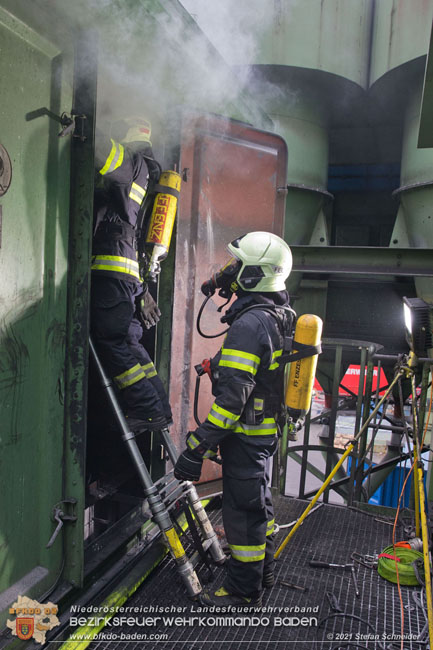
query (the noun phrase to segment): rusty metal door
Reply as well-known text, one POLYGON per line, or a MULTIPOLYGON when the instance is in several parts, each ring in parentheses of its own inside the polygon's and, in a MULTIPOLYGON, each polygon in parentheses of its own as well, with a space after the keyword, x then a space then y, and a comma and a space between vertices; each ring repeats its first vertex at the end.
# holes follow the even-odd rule
MULTIPOLYGON (((287 149, 284 140, 275 134, 258 130, 249 125, 215 115, 188 115, 183 122, 181 142, 181 167, 184 177, 182 188, 177 226, 173 323, 171 352, 170 397, 174 413, 173 435, 179 449, 183 449, 186 432, 196 429, 193 413, 194 392, 196 379, 195 365, 218 351, 223 339, 204 339, 198 333, 196 327, 197 314, 204 297, 200 290, 201 284, 228 259, 227 244, 236 237, 255 230, 266 230, 283 236, 287 161, 287 149)), ((207 305, 201 322, 203 331, 210 334, 221 331, 225 328, 219 321, 221 315, 216 308, 224 302, 216 295, 207 305)), ((201 381, 198 413, 201 421, 205 419, 213 401, 209 379, 205 376, 201 381)), ((219 467, 206 460, 201 481, 213 480, 219 476, 219 467)))

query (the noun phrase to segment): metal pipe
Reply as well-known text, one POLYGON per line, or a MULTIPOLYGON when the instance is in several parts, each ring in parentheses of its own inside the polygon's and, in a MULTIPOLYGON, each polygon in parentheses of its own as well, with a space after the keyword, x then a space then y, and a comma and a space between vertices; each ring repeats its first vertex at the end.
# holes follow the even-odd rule
POLYGON ((292 272, 312 273, 337 274, 387 275, 396 276, 433 277, 433 268, 431 262, 432 248, 405 248, 369 247, 319 246, 299 245, 290 243, 293 259, 292 272))
POLYGON ((337 464, 333 469, 299 519, 297 523, 284 540, 277 550, 274 557, 277 559, 287 544, 290 539, 298 528, 303 522, 310 511, 322 494, 327 488, 340 467, 352 451, 354 448, 354 444, 363 434, 371 420, 372 420, 398 380, 405 370, 400 369, 396 374, 393 380, 386 391, 384 395, 366 421, 354 439, 349 445, 337 464))
MULTIPOLYGON (((376 421, 376 417, 375 416, 373 427, 372 425, 373 430, 370 443, 365 452, 365 458, 370 449, 369 466, 372 466, 373 462, 374 441, 377 434, 377 429, 380 425, 383 419, 383 416, 386 411, 387 403, 386 403, 383 410, 378 424, 376 421)), ((380 383, 381 361, 378 362, 377 379, 375 395, 375 403, 377 403, 379 397, 380 383)), ((367 486, 366 490, 368 495, 371 488, 371 475, 368 475, 367 480, 367 486)), ((360 458, 360 462, 364 465, 364 458, 360 458)), ((366 439, 368 435, 368 431, 366 437, 366 439)), ((367 499, 368 502, 368 496, 367 499)))
MULTIPOLYGON (((192 482, 186 481, 184 483, 188 488, 187 498, 191 508, 197 519, 205 539, 209 541, 209 545, 211 556, 215 563, 219 564, 223 564, 226 559, 214 529, 202 504, 195 487, 192 482)), ((161 434, 163 441, 171 461, 174 466, 178 458, 178 452, 170 436, 168 428, 161 429, 161 434)))
POLYGON ((405 428, 404 426, 389 425, 385 425, 382 423, 378 423, 380 424, 370 424, 369 427, 371 429, 378 429, 390 431, 394 433, 404 433, 406 429, 405 428))
POLYGON ((83 129, 82 137, 71 137, 69 229, 68 240, 65 377, 65 429, 63 453, 63 481, 62 490, 63 498, 77 498, 77 520, 74 526, 63 526, 65 563, 62 578, 75 586, 83 584, 84 549, 82 536, 78 538, 76 532, 84 528, 85 488, 82 478, 85 468, 85 443, 87 431, 88 361, 87 334, 89 330, 90 268, 92 240, 92 227, 94 176, 94 127, 95 123, 98 69, 98 40, 94 29, 79 30, 74 40, 73 114, 80 117, 80 124, 83 129))
POLYGON ((368 501, 369 499, 384 482, 389 475, 390 475, 395 468, 397 464, 401 459, 401 446, 397 445, 389 444, 387 452, 385 456, 379 464, 374 469, 374 471, 367 470, 366 474, 369 480, 366 499, 368 501))
MULTIPOLYGON (((360 380, 358 386, 358 390, 356 406, 355 426, 354 431, 358 430, 361 422, 362 414, 362 406, 364 387, 364 381, 367 358, 367 348, 363 346, 361 350, 360 369, 360 380)), ((353 491, 355 482, 356 468, 355 462, 352 462, 351 466, 349 486, 348 487, 348 493, 347 504, 352 506, 353 500, 353 491)), ((357 454, 357 443, 354 447, 355 455, 357 454)))
MULTIPOLYGON (((364 399, 363 424, 361 431, 365 430, 365 436, 360 436, 360 442, 358 450, 358 458, 364 458, 367 445, 367 436, 368 424, 366 427, 366 422, 370 423, 374 418, 379 409, 379 403, 380 405, 386 400, 382 398, 373 411, 371 416, 368 418, 368 413, 370 409, 372 388, 372 384, 374 373, 374 362, 371 355, 367 363, 367 371, 365 384, 364 399)), ((355 488, 355 501, 362 501, 363 461, 357 465, 355 476, 356 483, 355 488)), ((385 395, 389 395, 389 387, 385 395)))
POLYGON ((414 434, 413 439, 416 453, 415 458, 415 470, 414 483, 418 486, 419 508, 419 512, 421 520, 421 530, 423 546, 424 572, 426 594, 429 632, 430 647, 433 648, 433 608, 431 578, 431 572, 429 552, 429 539, 426 516, 422 458, 417 427, 417 419, 415 394, 416 388, 414 372, 411 376, 412 392, 412 405, 414 420, 414 434))
POLYGON ((433 605, 432 596, 431 575, 429 549, 429 544, 428 531, 425 510, 425 498, 423 476, 423 468, 418 468, 417 472, 418 476, 420 500, 421 524, 423 548, 424 572, 426 594, 429 634, 430 648, 433 648, 433 605))
MULTIPOLYGON (((337 416, 339 394, 338 396, 339 388, 339 380, 341 371, 342 355, 343 350, 341 345, 337 345, 334 363, 334 368, 332 392, 332 401, 331 412, 329 422, 329 431, 330 435, 327 443, 332 447, 334 446, 335 432, 335 428, 337 416)), ((335 455, 333 459, 331 454, 327 455, 325 474, 327 475, 331 469, 333 460, 335 462, 335 455)), ((327 490, 324 494, 324 502, 328 502, 329 497, 329 493, 327 490)))
POLYGON ((419 447, 418 416, 416 405, 416 389, 414 372, 411 373, 412 401, 413 436, 414 444, 414 460, 415 474, 413 483, 414 491, 415 530, 416 537, 420 538, 420 491, 417 474, 418 462, 421 462, 421 453, 419 447))
MULTIPOLYGON (((367 471, 373 475, 377 472, 381 472, 385 466, 394 468, 398 460, 394 458, 386 461, 382 461, 381 464, 373 467, 369 467, 367 471)), ((350 478, 348 475, 346 478, 340 479, 336 481, 332 484, 332 489, 336 491, 337 486, 343 485, 348 482, 349 482, 350 478)), ((398 458, 402 461, 412 458, 412 452, 403 454, 398 458)), ((305 493, 305 499, 311 498, 316 493, 312 492, 305 493)))
MULTIPOLYGON (((379 353, 373 355, 374 360, 379 360, 396 362, 400 360, 401 359, 401 355, 393 355, 379 354, 379 353)), ((432 362, 432 358, 417 357, 417 362, 420 363, 424 364, 428 364, 432 362)))
POLYGON ((288 429, 285 425, 282 430, 282 434, 280 440, 279 448, 281 461, 280 470, 279 484, 280 492, 283 496, 285 493, 285 487, 287 472, 288 441, 288 429))
POLYGON ((302 455, 300 481, 299 498, 302 499, 304 498, 305 490, 305 485, 307 468, 308 460, 308 449, 310 429, 311 417, 311 407, 306 418, 304 432, 304 449, 302 455))
POLYGON ((421 392, 419 410, 419 426, 421 432, 424 427, 426 406, 429 383, 430 364, 424 364, 423 367, 421 385, 421 392))
POLYGON ((119 404, 111 381, 106 374, 98 356, 91 337, 89 341, 90 351, 100 378, 101 383, 107 394, 115 418, 122 434, 123 439, 142 483, 144 493, 146 497, 154 519, 161 531, 168 545, 170 553, 175 562, 186 587, 188 594, 192 597, 196 597, 202 590, 198 577, 189 561, 178 535, 174 527, 169 514, 149 473, 135 439, 135 434, 131 432, 119 404))

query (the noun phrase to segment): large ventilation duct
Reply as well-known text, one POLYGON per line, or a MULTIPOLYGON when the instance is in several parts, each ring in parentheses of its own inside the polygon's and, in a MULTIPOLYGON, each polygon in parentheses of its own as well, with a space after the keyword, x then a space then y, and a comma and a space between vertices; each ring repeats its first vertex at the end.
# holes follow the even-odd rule
MULTIPOLYGON (((431 248, 433 240, 433 149, 417 149, 421 99, 421 79, 418 92, 414 93, 408 104, 405 117, 403 135, 403 144, 401 168, 401 184, 396 193, 400 200, 400 206, 391 243, 394 246, 408 246, 418 248, 431 248)), ((415 281, 418 296, 423 299, 433 304, 433 283, 431 279, 418 277, 415 281)))
POLYGON ((207 13, 220 17, 225 12, 227 31, 236 38, 216 34, 215 21, 200 13, 197 19, 231 65, 236 68, 243 79, 248 79, 248 91, 257 98, 259 104, 274 121, 276 132, 285 138, 289 150, 287 211, 285 238, 291 244, 309 244, 323 205, 327 197, 328 147, 329 114, 334 104, 346 104, 355 88, 365 88, 368 80, 368 56, 373 0, 311 0, 307 3, 291 0, 268 3, 258 0, 242 4, 227 0, 223 0, 207 13))
MULTIPOLYGON (((253 59, 241 61, 241 65, 248 65, 251 82, 248 90, 256 95, 259 103, 273 120, 276 132, 284 138, 288 147, 288 165, 285 234, 286 241, 292 245, 329 245, 326 218, 332 196, 327 190, 329 158, 329 129, 335 114, 345 110, 355 94, 362 93, 368 82, 368 55, 372 10, 372 1, 327 0, 326 4, 318 0, 303 3, 281 0, 267 9, 272 12, 272 19, 255 26, 260 46, 253 59)), ((325 319, 328 287, 328 280, 312 279, 295 272, 289 279, 288 286, 298 313, 313 312, 325 319)), ((326 359, 324 354, 319 361, 325 393, 330 393, 332 389, 333 362, 326 359)), ((349 362, 342 363, 340 371, 343 377, 349 362)))
MULTIPOLYGON (((394 229, 390 243, 390 247, 422 247, 431 248, 433 244, 433 214, 431 210, 433 195, 433 149, 417 149, 421 96, 426 54, 430 37, 433 14, 433 2, 429 0, 418 2, 415 11, 413 3, 402 0, 382 0, 375 5, 372 39, 370 81, 373 94, 379 98, 384 111, 389 115, 399 113, 403 123, 400 188, 393 194, 400 202, 394 229)), ((418 296, 433 303, 433 282, 427 278, 414 278, 418 296)))
POLYGON ((321 113, 300 100, 295 110, 283 113, 284 107, 280 107, 277 113, 269 114, 274 122, 276 132, 283 137, 288 144, 289 151, 288 166, 285 232, 285 237, 289 244, 309 244, 315 224, 325 199, 329 196, 326 190, 328 161, 328 135, 326 121, 321 113))

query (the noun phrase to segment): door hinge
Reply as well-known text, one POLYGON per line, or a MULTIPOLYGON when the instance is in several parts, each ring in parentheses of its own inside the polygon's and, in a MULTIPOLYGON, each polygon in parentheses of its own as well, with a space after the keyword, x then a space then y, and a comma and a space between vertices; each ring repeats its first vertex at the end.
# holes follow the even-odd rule
POLYGON ((60 137, 64 137, 70 135, 73 137, 78 138, 83 142, 88 138, 84 135, 86 115, 81 114, 77 115, 72 114, 62 113, 60 120, 61 125, 62 124, 63 128, 58 135, 60 137))
POLYGON ((43 107, 27 113, 25 117, 28 122, 42 116, 47 116, 59 123, 62 127, 61 131, 58 134, 59 137, 64 137, 70 135, 73 137, 78 138, 82 141, 84 141, 88 138, 84 135, 86 115, 82 114, 75 114, 71 112, 71 114, 64 112, 59 116, 45 107, 43 107))
POLYGON ((65 523, 69 522, 71 523, 77 521, 77 517, 75 513, 75 507, 77 503, 77 499, 73 498, 66 498, 54 505, 51 517, 53 522, 58 524, 57 525, 46 546, 47 549, 51 547, 65 523))

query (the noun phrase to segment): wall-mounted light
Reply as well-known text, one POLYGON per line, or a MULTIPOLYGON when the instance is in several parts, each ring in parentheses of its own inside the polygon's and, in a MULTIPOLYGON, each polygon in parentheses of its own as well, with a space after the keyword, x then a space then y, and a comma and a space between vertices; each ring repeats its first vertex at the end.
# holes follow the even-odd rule
POLYGON ((426 302, 419 298, 409 298, 403 297, 404 316, 406 335, 406 339, 411 350, 419 357, 427 356, 427 350, 433 347, 432 332, 430 321, 430 313, 431 307, 426 302))

